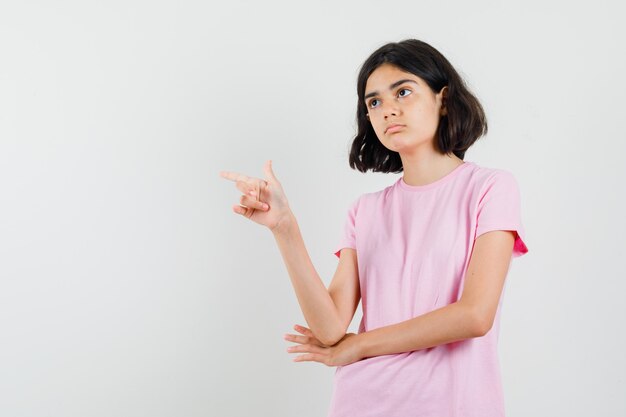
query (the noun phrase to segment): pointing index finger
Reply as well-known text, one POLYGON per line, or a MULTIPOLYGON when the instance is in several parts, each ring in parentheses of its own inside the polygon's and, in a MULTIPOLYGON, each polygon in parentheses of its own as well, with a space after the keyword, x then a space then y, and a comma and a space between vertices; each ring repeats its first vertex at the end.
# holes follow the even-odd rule
POLYGON ((220 176, 226 179, 228 179, 236 182, 239 181, 247 182, 248 181, 248 177, 242 174, 236 173, 237 172, 225 171, 220 171, 220 176))

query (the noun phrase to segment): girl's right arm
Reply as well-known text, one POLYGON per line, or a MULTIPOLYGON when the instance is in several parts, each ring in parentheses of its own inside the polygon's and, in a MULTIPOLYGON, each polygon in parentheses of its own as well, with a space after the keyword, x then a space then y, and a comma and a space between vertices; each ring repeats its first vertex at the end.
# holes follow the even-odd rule
POLYGON ((230 171, 221 171, 220 175, 224 178, 234 181, 242 194, 239 205, 233 206, 234 212, 270 229, 276 240, 289 274, 305 319, 318 341, 328 346, 333 345, 344 336, 347 325, 342 325, 347 319, 341 319, 337 306, 314 268, 304 244, 297 222, 290 208, 283 189, 272 170, 271 161, 267 161, 264 166, 266 181, 230 171))
POLYGON ((274 228, 272 230, 274 236, 285 264, 305 319, 316 338, 322 343, 328 346, 333 345, 345 335, 345 330, 334 302, 312 263, 306 248, 295 216, 290 213, 288 217, 274 228))

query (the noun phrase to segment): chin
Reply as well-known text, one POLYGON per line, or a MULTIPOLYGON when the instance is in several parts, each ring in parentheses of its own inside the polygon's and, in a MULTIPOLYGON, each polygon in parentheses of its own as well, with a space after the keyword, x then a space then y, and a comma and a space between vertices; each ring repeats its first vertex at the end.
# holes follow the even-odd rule
POLYGON ((392 147, 394 151, 398 151, 399 149, 403 149, 417 146, 418 144, 406 137, 407 136, 397 133, 392 136, 386 138, 387 146, 388 148, 392 147))

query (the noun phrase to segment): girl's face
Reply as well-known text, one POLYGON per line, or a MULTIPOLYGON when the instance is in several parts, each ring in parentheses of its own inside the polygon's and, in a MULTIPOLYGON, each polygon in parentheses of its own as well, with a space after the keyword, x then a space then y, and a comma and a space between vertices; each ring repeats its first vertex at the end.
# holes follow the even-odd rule
POLYGON ((410 153, 415 149, 423 146, 434 147, 434 140, 441 115, 446 114, 446 110, 441 105, 447 91, 446 86, 436 95, 420 77, 387 63, 374 70, 367 80, 365 90, 365 103, 370 122, 381 143, 389 150, 405 153, 410 153))

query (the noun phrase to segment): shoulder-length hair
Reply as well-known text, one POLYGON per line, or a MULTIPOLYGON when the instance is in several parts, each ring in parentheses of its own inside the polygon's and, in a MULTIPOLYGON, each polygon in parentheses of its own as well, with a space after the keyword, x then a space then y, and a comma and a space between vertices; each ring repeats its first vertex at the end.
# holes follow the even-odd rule
POLYGON ((381 144, 367 116, 367 110, 364 98, 366 83, 372 72, 382 64, 389 63, 404 71, 412 73, 425 81, 433 92, 439 92, 445 85, 449 88, 443 102, 447 114, 440 117, 435 140, 435 146, 438 151, 444 154, 454 153, 459 159, 464 159, 465 152, 477 139, 486 134, 488 130, 486 116, 482 107, 478 100, 469 90, 464 81, 446 58, 437 50, 425 42, 414 39, 407 39, 403 41, 385 44, 371 54, 363 64, 358 75, 357 85, 358 99, 356 116, 358 129, 357 135, 353 140, 349 157, 349 164, 351 168, 364 172, 370 169, 374 172, 397 173, 404 171, 399 152, 391 151, 381 144))

